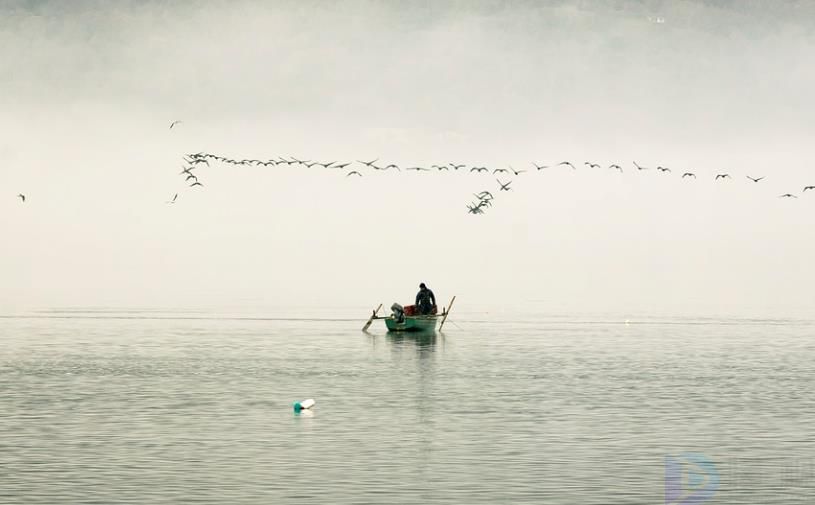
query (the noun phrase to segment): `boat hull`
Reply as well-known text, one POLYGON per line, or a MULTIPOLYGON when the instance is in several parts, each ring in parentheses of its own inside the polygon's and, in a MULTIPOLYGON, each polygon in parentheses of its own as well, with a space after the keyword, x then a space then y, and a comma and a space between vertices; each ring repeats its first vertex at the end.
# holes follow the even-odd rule
POLYGON ((399 322, 392 317, 385 318, 384 321, 389 332, 435 332, 436 324, 438 316, 434 315, 428 316, 417 316, 413 317, 409 316, 405 316, 403 321, 399 322))

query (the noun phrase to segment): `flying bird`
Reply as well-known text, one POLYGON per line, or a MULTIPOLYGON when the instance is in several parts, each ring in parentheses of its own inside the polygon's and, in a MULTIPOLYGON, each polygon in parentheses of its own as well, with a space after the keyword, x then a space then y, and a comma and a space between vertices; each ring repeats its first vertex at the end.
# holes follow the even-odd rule
POLYGON ((635 161, 632 161, 632 162, 637 169, 640 170, 646 170, 649 168, 638 165, 635 161))
POLYGON ((729 178, 731 178, 729 174, 717 174, 714 180, 729 178))
POLYGON ((512 181, 508 181, 507 183, 502 183, 500 180, 496 179, 500 186, 500 191, 508 191, 512 189, 512 188, 509 187, 512 181))
POLYGON ((166 202, 168 204, 174 204, 177 198, 178 194, 176 193, 171 200, 166 202))
POLYGON ((350 165, 350 163, 344 163, 342 164, 334 165, 333 169, 334 168, 336 168, 343 169, 350 165))
POLYGON ((752 181, 757 183, 758 182, 763 179, 764 179, 764 177, 754 178, 748 175, 749 176, 745 176, 752 181))
POLYGON ((356 175, 361 176, 363 175, 359 172, 355 170, 353 170, 346 174, 346 177, 353 175, 356 175))
POLYGON ((449 164, 454 170, 458 170, 465 167, 467 166, 465 164, 461 164, 449 163, 449 164))
POLYGON ((17 195, 17 197, 21 199, 21 203, 24 203, 26 201, 26 197, 23 193, 17 195))
POLYGON ((808 190, 815 190, 815 186, 806 186, 805 188, 804 186, 803 192, 807 191, 808 190))
POLYGON ((619 170, 621 172, 623 171, 621 166, 620 166, 616 164, 612 164, 607 168, 619 170))
POLYGON ((491 199, 486 199, 480 198, 477 204, 473 203, 477 208, 487 207, 491 207, 492 203, 491 199))
POLYGON ((564 165, 568 165, 569 166, 574 170, 576 169, 573 164, 567 161, 563 161, 559 163, 558 162, 558 166, 564 165))
POLYGON ((549 167, 545 165, 540 165, 540 166, 533 162, 533 165, 538 171, 544 169, 549 167))
POLYGON ((470 172, 476 171, 479 172, 485 172, 489 170, 485 167, 472 167, 470 170, 470 172))
POLYGON ((468 211, 469 213, 474 214, 483 214, 483 209, 482 209, 480 204, 478 205, 467 205, 468 211))
POLYGON ((598 164, 588 162, 584 162, 584 165, 586 165, 591 168, 600 168, 600 165, 598 164))
POLYGON ((794 195, 789 193, 785 193, 787 194, 780 195, 779 198, 796 198, 798 197, 794 195))
POLYGON ((181 123, 183 121, 179 120, 175 120, 177 121, 173 121, 169 127, 169 129, 171 129, 176 125, 181 123))
POLYGON ((360 163, 369 167, 371 167, 377 160, 378 162, 378 158, 375 159, 368 162, 357 160, 360 163))
POLYGON ((694 173, 686 172, 681 176, 681 178, 690 177, 696 178, 696 176, 694 173))
POLYGON ((509 166, 509 169, 517 176, 524 172, 526 172, 527 171, 522 169, 520 170, 515 170, 513 167, 509 166))
POLYGON ((496 168, 498 169, 494 169, 492 173, 494 174, 499 172, 503 173, 507 173, 509 172, 508 169, 500 168, 496 168))
POLYGON ((665 172, 671 172, 671 169, 666 167, 658 166, 657 169, 658 171, 665 172))
POLYGON ((197 180, 192 184, 191 183, 190 187, 201 186, 201 187, 204 185, 197 180))

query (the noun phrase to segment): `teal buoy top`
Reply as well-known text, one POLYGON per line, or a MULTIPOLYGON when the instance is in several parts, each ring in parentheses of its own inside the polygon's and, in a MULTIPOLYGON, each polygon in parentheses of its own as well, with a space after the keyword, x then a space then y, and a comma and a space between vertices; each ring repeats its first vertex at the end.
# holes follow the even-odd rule
POLYGON ((316 404, 315 399, 307 399, 299 402, 294 402, 293 407, 295 413, 299 413, 302 409, 309 409, 316 404))

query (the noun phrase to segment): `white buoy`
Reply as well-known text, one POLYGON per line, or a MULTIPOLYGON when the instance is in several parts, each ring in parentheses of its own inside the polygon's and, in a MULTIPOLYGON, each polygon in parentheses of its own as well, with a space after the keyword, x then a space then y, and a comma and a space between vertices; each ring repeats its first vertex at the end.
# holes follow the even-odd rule
POLYGON ((315 405, 315 399, 307 399, 299 402, 296 402, 293 404, 294 412, 298 413, 304 409, 309 409, 315 405))

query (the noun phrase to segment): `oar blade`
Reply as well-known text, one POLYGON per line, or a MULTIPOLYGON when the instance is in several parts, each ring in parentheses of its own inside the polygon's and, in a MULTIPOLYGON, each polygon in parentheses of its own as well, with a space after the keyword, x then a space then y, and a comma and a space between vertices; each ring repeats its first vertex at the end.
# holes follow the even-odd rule
POLYGON ((367 330, 370 326, 373 320, 375 319, 378 312, 381 309, 382 305, 381 302, 378 307, 374 310, 372 314, 364 326, 363 325, 362 331, 367 331, 367 330))

